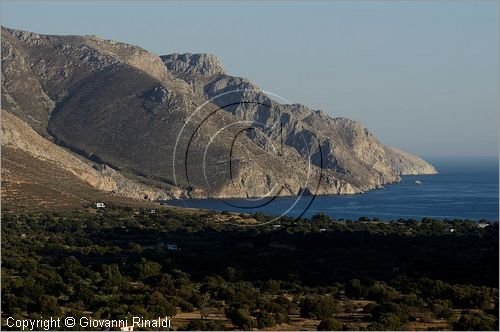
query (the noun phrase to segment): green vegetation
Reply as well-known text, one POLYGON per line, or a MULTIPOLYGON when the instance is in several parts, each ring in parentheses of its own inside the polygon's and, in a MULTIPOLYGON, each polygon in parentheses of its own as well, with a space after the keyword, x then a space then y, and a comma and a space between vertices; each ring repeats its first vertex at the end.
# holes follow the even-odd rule
MULTIPOLYGON (((196 214, 158 208, 153 215, 147 210, 114 207, 104 210, 67 213, 2 214, 2 325, 5 329, 5 317, 88 316, 104 319, 141 315, 148 319, 168 315, 173 317, 173 328, 186 330, 271 329, 286 323, 289 329, 312 328, 322 330, 346 330, 353 329, 376 330, 423 329, 498 330, 498 223, 482 228, 472 221, 400 220, 392 222, 364 221, 333 221, 323 214, 277 230, 273 226, 253 227, 237 227, 214 221, 215 213, 196 214)), ((257 215, 260 220, 266 220, 267 216, 257 215)), ((291 220, 281 220, 282 226, 291 220)))
POLYGON ((333 318, 328 318, 326 319, 321 321, 319 325, 318 326, 318 331, 338 331, 343 330, 343 325, 337 320, 333 318))

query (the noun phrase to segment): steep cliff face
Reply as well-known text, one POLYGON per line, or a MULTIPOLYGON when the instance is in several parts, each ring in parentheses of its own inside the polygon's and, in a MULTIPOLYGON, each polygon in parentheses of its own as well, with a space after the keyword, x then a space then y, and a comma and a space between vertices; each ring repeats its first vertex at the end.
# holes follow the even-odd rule
POLYGON ((1 48, 2 74, 1 78, 2 88, 1 98, 2 103, 2 107, 27 122, 41 134, 48 137, 47 125, 51 110, 55 105, 54 101, 46 94, 35 72, 29 55, 22 46, 23 43, 28 43, 36 46, 42 36, 36 34, 20 31, 15 31, 17 38, 2 28, 2 39, 1 48), (28 113, 22 110, 30 110, 28 113))
MULTIPOLYGON (((6 109, 23 119, 42 135, 78 154, 99 164, 111 166, 123 175, 137 177, 162 186, 169 195, 189 197, 249 197, 265 195, 272 191, 271 183, 278 181, 278 176, 289 173, 292 165, 294 176, 282 177, 279 195, 294 195, 307 183, 309 168, 299 156, 291 156, 285 160, 255 143, 245 134, 232 141, 244 125, 232 126, 218 135, 220 125, 234 123, 235 117, 227 112, 219 112, 207 118, 216 106, 208 103, 201 112, 194 112, 206 100, 195 94, 186 82, 175 77, 166 70, 161 59, 137 47, 93 37, 63 36, 45 36, 27 32, 3 29, 2 47, 23 54, 22 60, 30 70, 30 79, 41 88, 28 95, 31 99, 47 98, 48 106, 41 111, 34 102, 26 103, 28 97, 17 92, 23 91, 23 75, 14 75, 12 70, 3 70, 3 97, 12 101, 6 109), (228 163, 229 151, 233 152, 233 173, 229 178, 228 163)), ((6 53, 2 60, 6 69, 19 67, 20 58, 6 53)), ((345 193, 346 185, 337 179, 332 186, 321 189, 326 193, 345 193)), ((318 167, 313 167, 311 176, 319 178, 318 167)))
POLYGON ((283 134, 285 144, 294 149, 303 156, 310 152, 318 154, 318 149, 312 143, 316 137, 322 141, 322 151, 325 155, 324 167, 336 172, 337 176, 344 179, 362 190, 367 190, 379 187, 386 183, 398 181, 400 175, 404 175, 425 172, 425 174, 435 174, 436 170, 425 161, 408 153, 397 153, 391 148, 387 148, 382 144, 365 128, 360 123, 344 118, 332 118, 322 111, 314 111, 301 104, 284 104, 270 98, 249 81, 243 78, 227 75, 221 68, 220 62, 213 55, 201 54, 196 57, 192 54, 172 54, 161 57, 170 73, 190 84, 194 92, 202 95, 227 111, 242 119, 267 124, 269 136, 277 137, 283 134), (214 69, 208 69, 213 63, 214 69), (280 126, 272 127, 279 122, 280 126), (191 70, 184 70, 187 66, 191 70))
POLYGON ((198 54, 185 53, 183 54, 171 54, 171 55, 162 57, 165 65, 169 71, 175 73, 176 76, 181 76, 186 77, 192 75, 198 75, 206 77, 211 77, 217 75, 224 75, 224 70, 222 64, 218 58, 209 54, 200 53, 198 54))
MULTIPOLYGON (((303 189, 319 194, 349 194, 363 192, 399 180, 399 175, 409 171, 408 155, 399 153, 397 158, 360 124, 344 118, 331 118, 323 112, 311 110, 300 104, 289 105, 278 103, 259 91, 248 80, 227 75, 217 57, 203 54, 174 54, 161 58, 138 47, 91 36, 50 36, 2 28, 2 106, 48 140, 29 148, 30 140, 22 141, 7 129, 6 146, 50 163, 58 162, 60 167, 91 186, 118 195, 156 197, 253 197, 271 195, 296 195, 303 189), (56 153, 57 144, 66 148, 56 153), (48 158, 52 154, 59 157, 55 160, 48 158), (64 159, 68 159, 68 165, 64 166, 64 159)), ((411 171, 423 169, 424 161, 412 159, 411 171)))

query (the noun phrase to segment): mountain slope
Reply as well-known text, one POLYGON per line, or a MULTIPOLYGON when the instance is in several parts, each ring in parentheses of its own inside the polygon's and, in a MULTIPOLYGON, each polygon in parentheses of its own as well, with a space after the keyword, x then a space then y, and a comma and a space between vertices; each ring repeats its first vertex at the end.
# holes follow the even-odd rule
POLYGON ((423 174, 430 175, 437 173, 436 169, 431 165, 419 157, 408 153, 394 147, 386 147, 386 152, 395 170, 402 175, 419 175, 423 174))
POLYGON ((74 155, 44 138, 37 133, 26 123, 8 112, 2 111, 1 116, 2 140, 2 183, 5 188, 4 197, 7 201, 8 205, 15 202, 15 197, 29 192, 32 199, 37 199, 46 201, 48 205, 52 205, 57 201, 63 205, 78 202, 91 202, 104 197, 101 193, 106 193, 121 197, 126 197, 141 200, 146 196, 150 199, 166 199, 170 198, 163 190, 136 182, 126 178, 111 168, 106 166, 93 165, 89 162, 74 155), (27 190, 21 190, 15 187, 23 187, 27 190), (82 197, 81 193, 86 193, 82 197))
MULTIPOLYGON (((388 149, 358 123, 347 119, 333 119, 322 112, 309 110, 306 106, 279 104, 262 93, 233 90, 256 88, 244 79, 226 75, 218 59, 207 55, 171 55, 160 58, 138 47, 90 36, 49 36, 23 31, 2 28, 2 107, 29 125, 40 135, 65 148, 65 159, 78 154, 78 160, 92 162, 99 169, 111 170, 125 181, 143 184, 149 188, 161 188, 164 197, 252 197, 299 194, 303 190, 319 194, 346 194, 363 192, 399 180, 399 175, 405 172, 407 156, 400 153, 398 158, 389 158, 388 149), (209 100, 222 92, 228 92, 224 97, 209 100)), ((413 159, 413 165, 425 162, 413 159)), ((158 192, 149 196, 160 197, 158 192)))
MULTIPOLYGON (((271 128, 273 123, 282 123, 285 136, 285 143, 304 155, 305 150, 301 141, 304 135, 310 148, 315 149, 311 142, 313 137, 307 133, 313 132, 321 138, 326 159, 326 168, 334 170, 349 181, 361 188, 373 186, 377 187, 385 183, 397 181, 400 175, 420 173, 435 174, 436 170, 425 161, 408 153, 384 147, 370 132, 357 122, 343 118, 332 118, 321 111, 314 111, 300 104, 281 104, 270 98, 257 87, 244 78, 230 76, 225 73, 218 59, 212 55, 187 53, 160 56, 170 72, 188 83, 194 91, 222 107, 226 105, 236 104, 225 109, 243 119, 266 123, 271 128), (244 100, 258 100, 259 104, 237 104, 244 100)), ((276 132, 278 128, 274 127, 274 136, 278 136, 276 132)))

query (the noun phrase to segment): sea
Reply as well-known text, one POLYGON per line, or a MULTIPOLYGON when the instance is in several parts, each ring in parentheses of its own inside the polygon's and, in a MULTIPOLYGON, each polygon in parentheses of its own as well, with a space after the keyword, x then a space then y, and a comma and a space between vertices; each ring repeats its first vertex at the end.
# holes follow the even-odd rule
POLYGON ((440 158, 428 159, 437 169, 440 174, 434 175, 403 176, 401 182, 387 185, 383 188, 356 195, 328 195, 324 196, 280 197, 273 199, 252 200, 242 199, 196 199, 167 201, 171 205, 220 211, 251 213, 261 212, 267 215, 279 216, 283 215, 308 218, 317 213, 324 213, 337 220, 342 219, 356 220, 361 217, 377 218, 388 221, 402 218, 419 220, 425 217, 430 217, 438 219, 461 219, 499 221, 499 167, 498 158, 488 158, 440 158), (422 183, 416 185, 415 180, 422 183))

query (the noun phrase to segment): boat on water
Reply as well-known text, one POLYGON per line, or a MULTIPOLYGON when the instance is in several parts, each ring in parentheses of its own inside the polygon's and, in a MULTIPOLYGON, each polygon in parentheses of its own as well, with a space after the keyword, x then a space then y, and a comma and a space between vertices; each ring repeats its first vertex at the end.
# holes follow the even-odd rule
POLYGON ((421 181, 417 180, 415 180, 414 184, 417 185, 422 185, 423 183, 421 181))

